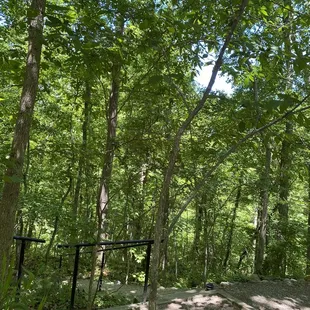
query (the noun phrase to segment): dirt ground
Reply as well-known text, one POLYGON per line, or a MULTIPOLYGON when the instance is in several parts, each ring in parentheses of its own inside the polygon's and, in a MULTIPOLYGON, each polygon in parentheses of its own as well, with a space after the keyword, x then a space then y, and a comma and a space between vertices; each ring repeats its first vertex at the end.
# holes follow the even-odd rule
POLYGON ((291 280, 285 281, 263 281, 257 282, 235 283, 224 288, 223 291, 225 291, 236 298, 250 305, 255 309, 264 310, 310 310, 310 282, 291 280))
POLYGON ((159 310, 172 310, 191 309, 200 310, 206 309, 211 310, 218 310, 222 309, 229 310, 236 310, 240 308, 222 296, 218 294, 212 295, 206 295, 202 293, 198 293, 193 296, 189 298, 183 298, 179 297, 174 299, 169 303, 159 305, 159 310))
MULTIPOLYGON (((237 283, 231 283, 224 287, 216 285, 215 290, 207 292, 201 289, 187 289, 166 288, 160 287, 158 293, 159 310, 164 310, 203 309, 210 310, 236 310, 238 309, 251 310, 257 309, 262 310, 310 310, 310 282, 291 280, 287 280, 283 281, 264 281, 237 283)), ((117 292, 121 294, 136 296, 139 301, 142 300, 143 292, 142 286, 134 285, 122 285, 111 283, 104 283, 105 289, 111 292, 117 292)), ((115 307, 112 309, 120 309, 124 310, 131 309, 147 310, 147 304, 131 305, 115 307)), ((82 287, 87 283, 79 283, 82 287)))

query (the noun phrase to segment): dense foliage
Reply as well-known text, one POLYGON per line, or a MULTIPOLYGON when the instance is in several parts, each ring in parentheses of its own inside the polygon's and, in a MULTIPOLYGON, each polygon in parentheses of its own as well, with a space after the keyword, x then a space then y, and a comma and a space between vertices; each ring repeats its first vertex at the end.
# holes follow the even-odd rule
MULTIPOLYGON (((191 286, 227 278, 241 279, 253 273, 263 276, 286 277, 303 277, 310 273, 310 214, 309 111, 309 46, 310 3, 301 0, 250 1, 240 16, 221 62, 221 72, 226 74, 235 91, 230 95, 212 90, 205 98, 205 103, 184 132, 176 149, 175 137, 180 127, 206 93, 203 86, 195 82, 199 69, 207 65, 214 65, 238 15, 241 1, 158 0, 77 1, 50 0, 46 3, 38 90, 21 175, 8 175, 9 168, 16 164, 12 159, 12 142, 19 109, 18 104, 25 81, 24 75, 29 37, 28 23, 37 13, 28 1, 3 0, 0 4, 0 186, 0 200, 5 194, 5 184, 20 184, 17 206, 10 207, 16 216, 14 234, 45 239, 45 245, 32 245, 27 249, 25 266, 39 278, 49 277, 51 284, 69 276, 73 266, 72 256, 65 256, 61 273, 55 272, 60 251, 55 248, 58 243, 95 242, 103 239, 122 240, 154 238, 159 199, 166 199, 161 233, 168 241, 162 245, 159 282, 165 286, 191 286), (167 195, 160 197, 171 153, 177 150, 177 157, 167 195)), ((125 282, 144 282, 145 248, 129 248, 108 254, 105 278, 125 282)), ((86 254, 81 255, 80 276, 96 278, 95 255, 86 254)), ((2 212, 1 225, 6 225, 5 206, 1 203, 2 212)), ((15 247, 17 265, 19 250, 18 243, 15 247)))

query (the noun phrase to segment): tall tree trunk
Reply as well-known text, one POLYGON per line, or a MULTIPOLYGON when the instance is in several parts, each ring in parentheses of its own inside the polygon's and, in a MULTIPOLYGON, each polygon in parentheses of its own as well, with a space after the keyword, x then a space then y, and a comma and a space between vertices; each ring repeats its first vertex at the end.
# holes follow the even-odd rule
POLYGON ((270 177, 271 155, 272 157, 270 145, 267 143, 263 146, 265 146, 265 167, 261 179, 261 205, 259 209, 259 214, 258 218, 257 229, 258 233, 256 242, 255 255, 254 272, 257 274, 262 274, 264 270, 262 270, 264 258, 266 243, 267 220, 268 216, 269 192, 270 177))
MULTIPOLYGON (((98 229, 103 238, 107 234, 102 234, 106 231, 107 225, 106 220, 107 216, 109 200, 109 188, 112 171, 115 148, 116 139, 117 117, 117 113, 119 97, 121 64, 115 63, 112 67, 112 84, 108 107, 107 116, 107 122, 108 126, 107 131, 106 145, 103 168, 101 175, 99 190, 97 202, 98 224, 98 229)), ((121 26, 120 32, 123 33, 124 23, 121 26)))
MULTIPOLYGON (((274 267, 274 273, 284 277, 286 273, 287 255, 287 235, 289 207, 288 200, 290 192, 290 173, 289 173, 291 166, 291 142, 289 138, 293 132, 293 124, 288 120, 286 123, 285 136, 282 142, 280 168, 279 191, 279 203, 277 204, 277 208, 279 215, 278 247, 277 255, 274 267)), ((284 40, 284 48, 286 55, 291 55, 291 43, 292 39, 290 22, 292 17, 289 9, 288 11, 283 13, 283 21, 286 26, 283 30, 284 40)), ((285 68, 286 72, 287 80, 285 87, 285 90, 290 90, 292 86, 292 76, 291 59, 287 59, 285 68)), ((291 0, 284 0, 284 5, 287 7, 291 7, 291 0)))
MULTIPOLYGON (((27 147, 26 162, 26 166, 25 171, 23 175, 24 194, 26 197, 28 190, 28 176, 30 164, 30 144, 28 140, 27 147)), ((17 232, 16 232, 18 236, 23 236, 24 226, 24 222, 22 208, 18 208, 17 213, 17 232)), ((20 254, 22 242, 20 241, 16 241, 16 251, 15 268, 17 271, 18 267, 20 254)))
POLYGON ((72 209, 73 221, 74 225, 73 230, 73 238, 76 239, 77 237, 77 231, 76 227, 78 215, 80 200, 80 194, 82 182, 83 173, 85 169, 85 160, 87 156, 86 151, 87 153, 87 145, 89 120, 89 116, 91 100, 91 89, 89 81, 85 81, 84 110, 84 118, 82 128, 82 143, 80 152, 79 156, 77 180, 74 193, 74 197, 72 209))
MULTIPOLYGON (((112 79, 110 96, 107 109, 107 130, 106 143, 103 167, 102 169, 98 194, 96 208, 98 220, 97 242, 106 238, 107 236, 107 215, 109 202, 109 190, 113 164, 116 141, 117 117, 120 87, 121 67, 121 60, 114 62, 111 69, 112 79)), ((89 296, 92 296, 92 289, 96 265, 96 250, 95 246, 92 255, 92 267, 89 285, 89 296)), ((122 36, 124 31, 124 20, 122 19, 116 26, 116 35, 122 36)), ((88 303, 88 310, 92 308, 94 298, 90 298, 91 302, 88 303)))
POLYGON ((199 252, 199 247, 202 229, 203 211, 203 204, 198 202, 197 202, 196 206, 195 223, 195 228, 193 246, 193 255, 197 255, 199 252))
POLYGON ((40 62, 43 39, 43 23, 45 8, 45 0, 32 0, 31 7, 32 14, 36 15, 28 19, 28 32, 29 36, 28 43, 28 50, 25 74, 20 103, 19 113, 16 122, 14 136, 6 172, 5 177, 5 181, 3 189, 2 199, 0 203, 0 216, 1 220, 0 231, 0 267, 4 258, 8 256, 13 239, 15 215, 17 207, 20 189, 20 185, 22 181, 22 174, 26 147, 29 140, 30 131, 38 85, 40 62))
POLYGON ((287 234, 288 222, 289 206, 288 201, 290 190, 290 180, 289 171, 291 167, 291 143, 288 136, 291 136, 293 131, 292 125, 288 120, 286 123, 285 137, 282 142, 281 156, 280 167, 279 190, 279 201, 276 207, 278 211, 279 215, 279 222, 277 236, 278 241, 276 256, 274 260, 273 273, 282 277, 284 277, 286 272, 287 254, 287 234))
POLYGON ((248 3, 248 0, 242 0, 239 11, 232 23, 219 54, 218 58, 213 69, 210 81, 201 99, 193 110, 189 114, 185 121, 181 125, 175 136, 169 159, 169 162, 166 170, 160 195, 158 208, 156 217, 155 228, 153 251, 150 273, 151 285, 150 284, 149 309, 152 310, 156 310, 156 303, 158 280, 158 272, 160 261, 161 243, 163 228, 165 210, 167 207, 167 203, 169 196, 169 189, 172 179, 175 165, 179 151, 181 139, 184 133, 193 120, 204 106, 207 99, 211 91, 217 75, 222 63, 224 54, 232 38, 234 32, 239 22, 248 3))
POLYGON ((239 184, 235 201, 235 205, 233 211, 228 238, 226 249, 226 252, 223 264, 223 269, 226 270, 228 262, 230 257, 232 245, 233 237, 235 226, 235 222, 237 214, 237 211, 239 207, 241 194, 242 184, 242 180, 240 176, 239 183, 239 184))
POLYGON ((307 253, 306 260, 307 258, 306 271, 306 275, 310 275, 310 164, 307 165, 308 171, 308 203, 307 201, 308 209, 308 221, 307 238, 307 253))
POLYGON ((289 173, 291 166, 291 143, 288 137, 292 135, 293 131, 292 124, 288 121, 286 124, 286 132, 285 130, 286 138, 285 137, 282 143, 281 160, 280 167, 279 198, 279 202, 277 207, 279 214, 279 224, 280 234, 279 239, 281 249, 278 253, 279 255, 278 266, 276 266, 279 271, 279 274, 284 277, 286 272, 287 240, 288 217, 289 211, 289 206, 288 202, 290 191, 290 177, 289 173))

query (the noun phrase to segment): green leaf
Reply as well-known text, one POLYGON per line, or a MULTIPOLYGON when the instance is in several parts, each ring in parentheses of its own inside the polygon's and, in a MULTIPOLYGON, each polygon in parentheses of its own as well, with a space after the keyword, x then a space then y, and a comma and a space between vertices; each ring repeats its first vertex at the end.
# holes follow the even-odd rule
POLYGON ((22 304, 17 302, 14 302, 10 304, 10 309, 18 309, 27 310, 29 309, 28 306, 22 304))
POLYGON ((309 60, 305 57, 297 57, 297 58, 293 64, 294 70, 297 72, 295 73, 300 73, 303 69, 307 68, 309 60))
POLYGON ((267 102, 266 105, 267 110, 271 110, 276 109, 282 104, 282 101, 280 100, 271 100, 267 102))
POLYGON ((83 47, 85 49, 91 49, 95 48, 99 46, 99 43, 95 42, 88 42, 84 44, 83 47))
POLYGON ((62 26, 60 25, 62 25, 62 21, 58 18, 50 15, 46 15, 46 17, 47 17, 49 21, 48 25, 52 27, 62 26))
POLYGON ((289 94, 278 94, 279 98, 283 98, 282 99, 289 102, 293 104, 293 103, 295 104, 300 103, 300 100, 294 96, 289 94))
POLYGON ((71 7, 63 6, 56 5, 54 4, 49 4, 48 2, 47 7, 47 8, 50 12, 50 10, 53 11, 63 12, 67 12, 69 11, 71 7))
POLYGON ((298 115, 296 119, 296 121, 299 125, 304 126, 305 122, 304 117, 302 113, 298 114, 298 115))
POLYGON ((243 121, 241 121, 238 125, 238 129, 240 132, 244 132, 246 127, 246 123, 243 121))
POLYGON ((44 308, 44 306, 47 300, 47 296, 44 296, 39 305, 38 310, 43 310, 44 308))
POLYGON ((175 28, 173 27, 168 27, 168 31, 173 34, 174 32, 175 34, 175 28))
POLYGON ((265 16, 268 16, 267 9, 265 6, 263 6, 260 8, 260 12, 265 16))
POLYGON ((141 30, 145 30, 149 27, 149 23, 148 20, 144 20, 140 25, 139 23, 139 27, 141 30))
POLYGON ((309 126, 310 128, 310 118, 306 116, 303 114, 302 113, 304 121, 304 125, 309 126))
POLYGON ((154 75, 156 76, 152 76, 149 78, 149 82, 152 83, 156 84, 157 83, 161 82, 163 79, 164 78, 160 75, 154 75))

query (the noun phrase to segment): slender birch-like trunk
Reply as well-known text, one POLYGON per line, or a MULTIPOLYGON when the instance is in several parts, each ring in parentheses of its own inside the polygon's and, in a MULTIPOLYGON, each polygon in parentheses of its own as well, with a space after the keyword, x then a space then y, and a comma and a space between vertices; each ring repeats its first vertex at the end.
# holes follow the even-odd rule
POLYGON ((0 267, 2 264, 4 257, 8 257, 13 238, 15 217, 23 174, 23 169, 25 153, 30 134, 31 125, 38 86, 41 54, 43 39, 43 30, 45 6, 46 0, 32 0, 30 8, 34 15, 28 19, 28 50, 24 80, 20 103, 19 111, 16 122, 14 135, 4 180, 4 185, 2 193, 2 199, 0 203, 0 216, 1 220, 0 231, 0 267))

